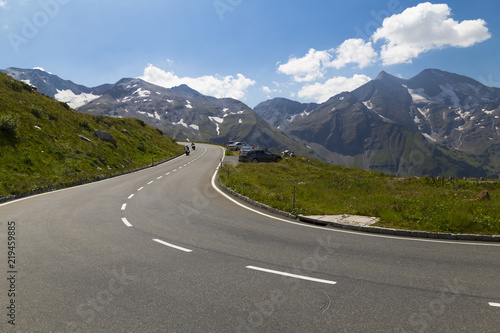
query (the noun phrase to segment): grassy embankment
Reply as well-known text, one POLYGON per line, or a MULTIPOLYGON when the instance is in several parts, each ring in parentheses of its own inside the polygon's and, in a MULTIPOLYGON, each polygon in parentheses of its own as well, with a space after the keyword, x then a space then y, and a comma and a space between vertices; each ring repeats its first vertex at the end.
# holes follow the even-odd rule
POLYGON ((143 167, 172 157, 182 153, 183 148, 157 130, 136 119, 119 119, 86 115, 71 109, 66 105, 41 94, 28 85, 14 80, 6 75, 0 74, 0 198, 27 193, 43 189, 70 185, 79 182, 102 178, 143 167), (112 134, 117 143, 101 141, 96 135, 95 130, 100 130, 112 134))
POLYGON ((278 163, 262 164, 240 164, 236 167, 230 167, 229 182, 227 178, 227 166, 220 170, 219 177, 223 184, 241 194, 280 210, 292 212, 294 185, 296 189, 296 201, 295 214, 310 215, 325 214, 329 215, 348 214, 380 217, 380 221, 376 226, 404 229, 439 232, 486 234, 500 234, 500 183, 481 183, 469 180, 461 180, 438 182, 429 178, 401 178, 380 173, 328 165, 301 157, 285 159, 278 163), (478 200, 477 195, 486 189, 491 199, 478 200))

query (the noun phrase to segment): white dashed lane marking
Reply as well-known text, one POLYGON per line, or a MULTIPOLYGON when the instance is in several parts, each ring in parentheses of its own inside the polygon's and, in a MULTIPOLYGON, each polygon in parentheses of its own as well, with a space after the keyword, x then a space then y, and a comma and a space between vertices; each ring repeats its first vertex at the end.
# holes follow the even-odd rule
POLYGON ((500 307, 500 303, 496 303, 490 302, 489 305, 493 307, 500 307))
POLYGON ((122 220, 123 223, 128 227, 132 227, 132 224, 129 223, 127 219, 123 217, 122 220))
POLYGON ((192 250, 188 249, 178 246, 174 245, 158 239, 153 239, 153 241, 154 241, 161 244, 178 250, 186 252, 192 252, 192 250))
MULTIPOLYGON (((195 158, 189 162, 169 172, 165 173, 165 176, 169 175, 173 172, 175 172, 193 163, 206 153, 204 152, 203 154, 195 158)), ((179 250, 187 252, 191 252, 191 250, 176 246, 160 240, 156 239, 153 240, 155 241, 162 244, 179 250)), ((124 224, 128 227, 132 227, 132 224, 124 217, 120 218, 124 224)), ((127 206, 126 202, 125 204, 122 204, 121 211, 125 211, 127 206)), ((131 200, 135 195, 134 193, 128 196, 128 200, 131 200)), ((144 189, 144 186, 139 188, 138 187, 137 192, 138 192, 144 189)), ((160 176, 155 179, 159 180, 162 179, 164 176, 160 176)), ((154 183, 154 181, 151 181, 146 184, 149 185, 154 183)))
POLYGON ((276 271, 258 267, 252 266, 247 266, 246 268, 250 269, 264 272, 283 276, 299 279, 328 284, 335 284, 338 282, 328 280, 318 279, 306 276, 298 275, 285 272, 276 271))

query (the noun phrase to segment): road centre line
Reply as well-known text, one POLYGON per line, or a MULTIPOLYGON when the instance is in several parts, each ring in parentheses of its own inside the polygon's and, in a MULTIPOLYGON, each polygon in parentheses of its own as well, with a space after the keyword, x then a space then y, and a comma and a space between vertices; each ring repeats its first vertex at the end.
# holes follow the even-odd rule
POLYGON ((158 178, 157 176, 157 180, 159 180, 163 178, 163 176, 159 176, 158 178))
POLYGON ((496 303, 490 302, 489 305, 493 307, 500 307, 500 303, 496 303))
POLYGON ((126 208, 127 204, 125 203, 124 203, 121 208, 121 209, 123 212, 126 208))
POLYGON ((140 190, 144 189, 144 187, 140 187, 137 191, 142 191, 140 190))
POLYGON ((132 227, 132 223, 131 225, 125 217, 124 218, 123 216, 122 221, 127 227, 132 227))
POLYGON ((153 183, 153 181, 151 181, 146 184, 149 185, 153 183))
POLYGON ((186 252, 192 252, 192 250, 188 249, 178 246, 174 245, 158 239, 153 239, 153 241, 154 241, 161 244, 178 250, 186 252))
POLYGON ((135 194, 131 194, 128 198, 129 200, 133 198, 135 194))
POLYGON ((264 272, 294 278, 311 281, 316 282, 333 285, 337 283, 338 282, 333 281, 314 278, 306 276, 288 273, 279 271, 271 270, 263 268, 252 266, 246 266, 246 268, 250 269, 264 272))
POLYGON ((171 172, 169 172, 164 175, 167 176, 171 174, 171 172))

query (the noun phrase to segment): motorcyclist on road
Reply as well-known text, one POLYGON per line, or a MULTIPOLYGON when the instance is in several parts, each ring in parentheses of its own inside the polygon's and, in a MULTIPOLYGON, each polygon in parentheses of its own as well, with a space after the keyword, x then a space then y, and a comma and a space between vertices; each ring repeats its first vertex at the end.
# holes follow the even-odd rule
POLYGON ((195 149, 195 145, 194 141, 191 145, 191 147, 194 151, 195 149))

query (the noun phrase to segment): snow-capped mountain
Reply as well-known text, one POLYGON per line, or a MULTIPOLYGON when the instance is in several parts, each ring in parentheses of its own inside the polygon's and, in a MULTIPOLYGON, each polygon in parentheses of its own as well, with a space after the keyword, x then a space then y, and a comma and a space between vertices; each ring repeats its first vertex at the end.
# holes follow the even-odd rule
POLYGON ((423 134, 430 140, 444 145, 451 149, 479 155, 493 146, 500 144, 500 88, 487 87, 477 81, 467 77, 434 69, 428 69, 408 80, 400 79, 383 72, 374 80, 352 92, 371 110, 387 121, 391 121, 423 134))
MULTIPOLYGON (((147 82, 137 78, 130 78, 120 80, 98 98, 79 108, 79 112, 116 117, 130 117, 137 118, 161 130, 168 136, 176 140, 185 140, 204 141, 222 144, 231 140, 241 141, 279 151, 286 149, 293 149, 306 155, 314 155, 306 145, 290 138, 282 132, 271 126, 245 104, 232 98, 217 98, 203 95, 187 86, 183 85, 168 89, 147 82)), ((315 157, 321 159, 320 155, 315 157)))
POLYGON ((106 84, 93 88, 89 88, 58 77, 41 69, 26 69, 8 68, 5 72, 15 78, 36 87, 41 92, 62 102, 66 102, 72 107, 86 113, 116 117, 126 117, 137 118, 161 130, 168 136, 178 140, 196 140, 217 143, 224 143, 230 140, 236 140, 262 146, 277 151, 288 149, 317 158, 322 159, 298 140, 291 139, 282 132, 271 126, 245 104, 237 100, 229 98, 217 98, 205 96, 185 85, 168 89, 147 82, 140 79, 126 78, 121 80, 114 84, 106 84))
POLYGON ((315 103, 302 103, 283 98, 276 98, 260 103, 254 107, 254 111, 258 114, 274 127, 283 130, 291 123, 307 116, 319 105, 315 103))
POLYGON ((37 88, 37 90, 44 94, 60 101, 65 102, 73 108, 77 108, 97 98, 111 86, 107 84, 92 88, 76 84, 71 81, 62 79, 57 76, 45 71, 41 69, 29 69, 9 68, 2 71, 17 80, 33 86, 37 88))
POLYGON ((303 119, 292 122, 282 129, 287 133, 304 140, 314 147, 320 146, 327 149, 323 153, 331 163, 340 164, 393 173, 408 174, 462 176, 497 176, 500 172, 500 88, 487 87, 470 78, 434 69, 428 69, 408 81, 383 72, 375 79, 351 92, 337 95, 313 109, 303 119))

